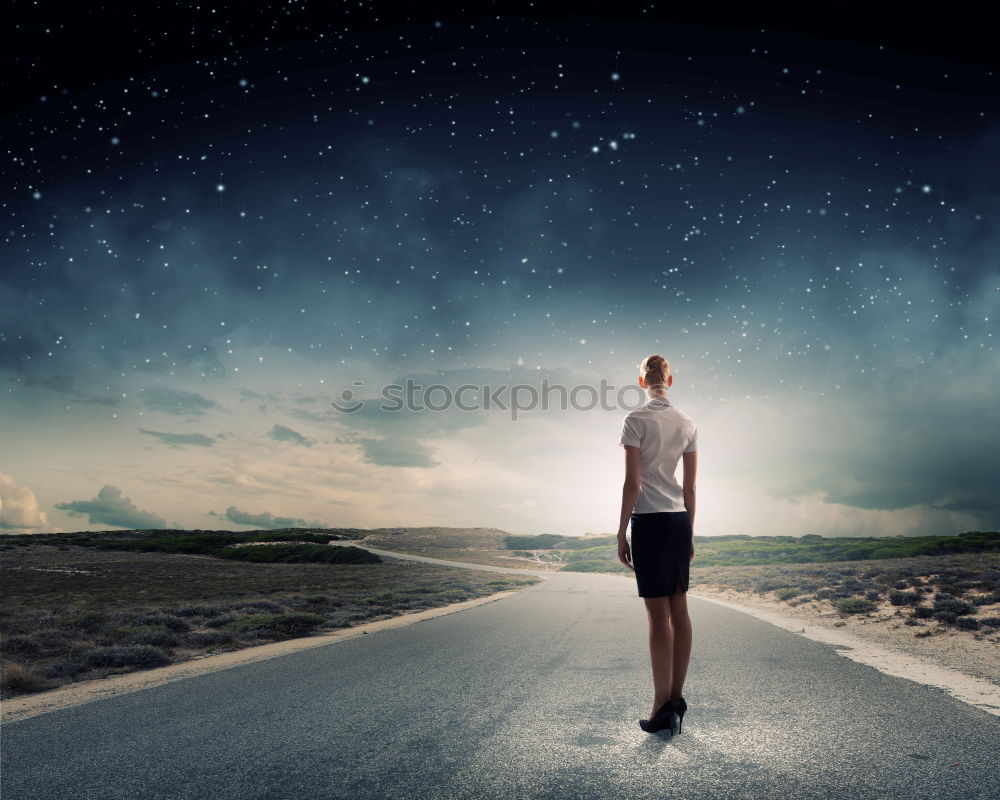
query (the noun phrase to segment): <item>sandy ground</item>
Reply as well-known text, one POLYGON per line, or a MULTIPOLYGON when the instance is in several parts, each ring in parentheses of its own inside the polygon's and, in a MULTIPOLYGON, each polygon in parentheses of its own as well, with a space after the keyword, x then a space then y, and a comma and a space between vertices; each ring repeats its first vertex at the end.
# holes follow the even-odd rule
MULTIPOLYGON (((690 595, 745 612, 790 631, 837 646, 839 654, 874 667, 886 673, 944 689, 958 699, 1000 716, 1000 631, 982 632, 958 631, 931 620, 921 620, 922 626, 905 626, 906 611, 883 602, 872 615, 841 615, 827 603, 816 601, 793 606, 779 600, 719 587, 693 586, 690 595), (915 633, 933 633, 918 638, 915 633)), ((983 616, 996 615, 995 607, 989 606, 980 612, 983 616)))
POLYGON ((178 663, 154 669, 137 671, 101 679, 81 681, 49 691, 0 701, 0 722, 4 723, 29 717, 111 696, 139 690, 244 664, 276 657, 297 651, 383 630, 402 626, 460 611, 479 605, 496 601, 517 593, 517 589, 444 606, 408 613, 385 619, 336 630, 314 636, 286 640, 215 655, 200 656, 178 663))

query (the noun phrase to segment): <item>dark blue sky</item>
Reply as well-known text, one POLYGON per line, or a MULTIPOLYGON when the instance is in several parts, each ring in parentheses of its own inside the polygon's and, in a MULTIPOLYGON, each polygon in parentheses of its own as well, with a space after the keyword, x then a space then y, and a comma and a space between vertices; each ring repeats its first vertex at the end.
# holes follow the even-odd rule
POLYGON ((998 143, 996 84, 983 33, 955 21, 861 21, 861 6, 840 5, 835 23, 775 9, 767 17, 671 15, 640 5, 576 6, 577 16, 512 3, 404 17, 388 3, 325 9, 305 3, 246 12, 246 6, 61 12, 20 4, 15 62, 27 77, 6 87, 6 228, 0 265, 0 366, 4 527, 14 530, 172 524, 201 528, 286 521, 367 526, 441 524, 571 533, 613 528, 621 468, 617 437, 622 410, 530 412, 516 421, 492 412, 338 413, 328 405, 347 386, 371 401, 381 385, 415 376, 451 387, 470 382, 628 385, 645 354, 661 352, 674 366, 673 400, 703 428, 701 533, 929 533, 997 526, 998 370, 994 339, 1000 284, 997 261, 998 143))

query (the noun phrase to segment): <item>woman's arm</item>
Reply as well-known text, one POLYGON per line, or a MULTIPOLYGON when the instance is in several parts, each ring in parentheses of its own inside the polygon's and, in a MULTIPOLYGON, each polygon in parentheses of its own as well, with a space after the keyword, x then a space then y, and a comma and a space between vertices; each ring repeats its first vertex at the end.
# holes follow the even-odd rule
POLYGON ((683 453, 683 494, 684 504, 689 514, 692 526, 691 558, 693 559, 694 553, 693 533, 696 503, 696 482, 697 460, 697 451, 683 453))
POLYGON ((640 490, 640 447, 624 445, 626 464, 626 471, 622 494, 622 502, 618 535, 619 540, 625 539, 628 524, 640 490))

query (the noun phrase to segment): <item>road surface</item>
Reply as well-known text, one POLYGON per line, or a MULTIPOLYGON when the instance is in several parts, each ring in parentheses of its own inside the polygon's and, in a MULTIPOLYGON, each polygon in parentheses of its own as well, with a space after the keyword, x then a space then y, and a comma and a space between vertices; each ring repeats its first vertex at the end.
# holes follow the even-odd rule
POLYGON ((643 733, 638 724, 653 702, 644 610, 633 583, 619 576, 484 569, 545 575, 546 580, 517 594, 467 610, 4 724, 0 733, 0 796, 5 800, 151 800, 155 798, 223 800, 507 799, 744 799, 996 800, 1000 795, 1000 718, 961 703, 941 690, 893 677, 837 655, 833 647, 804 638, 732 610, 690 597, 695 642, 685 693, 689 706, 681 735, 643 733))

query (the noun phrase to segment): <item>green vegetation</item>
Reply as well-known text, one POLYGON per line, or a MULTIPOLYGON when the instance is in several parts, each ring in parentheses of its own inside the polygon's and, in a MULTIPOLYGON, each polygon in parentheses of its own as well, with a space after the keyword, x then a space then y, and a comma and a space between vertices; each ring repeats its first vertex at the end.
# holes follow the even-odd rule
POLYGON ((505 540, 505 547, 510 550, 521 549, 527 550, 536 549, 552 549, 557 545, 565 543, 566 537, 552 534, 541 534, 536 536, 508 536, 505 540))
POLYGON ((264 563, 288 563, 369 564, 382 563, 382 558, 364 549, 351 546, 335 546, 312 544, 284 544, 282 545, 251 545, 234 548, 223 548, 215 553, 218 557, 241 561, 264 563))
POLYGON ((229 559, 265 563, 381 563, 382 559, 366 550, 351 546, 330 546, 328 542, 342 538, 332 534, 286 533, 282 534, 260 533, 249 534, 214 532, 187 534, 175 532, 171 535, 142 537, 134 539, 97 541, 89 544, 100 550, 123 550, 135 552, 151 552, 200 554, 229 559), (255 542, 289 542, 284 544, 252 544, 255 542))
POLYGON ((876 603, 863 597, 850 597, 837 600, 834 602, 834 606, 840 613, 847 614, 868 613, 876 610, 878 607, 876 603))
MULTIPOLYGON (((972 531, 953 536, 891 537, 827 537, 811 534, 800 537, 731 535, 708 537, 695 536, 696 562, 698 566, 746 566, 760 564, 822 563, 905 558, 928 555, 936 556, 963 553, 1000 553, 1000 532, 972 531)), ((528 550, 544 550, 551 553, 550 559, 566 561, 565 571, 595 571, 596 567, 590 562, 604 561, 608 572, 619 572, 626 568, 618 561, 616 536, 561 537, 544 534, 536 537, 510 536, 505 540, 506 547, 514 553, 529 556, 528 550)))
POLYGON ((534 536, 521 536, 509 535, 504 538, 504 547, 509 550, 549 550, 554 549, 575 550, 593 548, 600 546, 616 546, 617 536, 611 535, 567 536, 548 534, 542 534, 534 536))
POLYGON ((570 563, 563 567, 561 571, 590 572, 608 572, 631 573, 632 571, 620 562, 610 564, 605 560, 577 560, 570 563))
POLYGON ((885 537, 822 537, 817 535, 761 537, 741 536, 695 537, 696 559, 701 566, 728 565, 745 565, 765 563, 804 563, 869 560, 963 553, 1000 552, 1000 532, 972 531, 953 536, 885 537))

